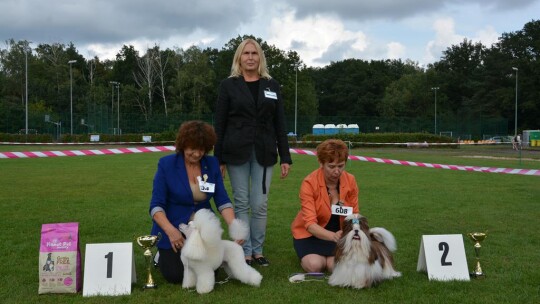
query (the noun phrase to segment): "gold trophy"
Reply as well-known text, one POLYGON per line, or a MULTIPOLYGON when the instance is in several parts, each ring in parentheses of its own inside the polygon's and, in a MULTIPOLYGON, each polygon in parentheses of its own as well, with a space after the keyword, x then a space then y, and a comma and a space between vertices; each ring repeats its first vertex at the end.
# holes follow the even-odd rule
POLYGON ((480 244, 487 236, 487 231, 486 233, 478 232, 474 232, 472 233, 468 233, 468 237, 474 242, 475 242, 474 246, 476 259, 476 265, 473 271, 473 272, 470 273, 471 277, 480 278, 484 278, 484 274, 481 267, 480 262, 479 253, 481 248, 481 244, 480 244))
POLYGON ((146 284, 143 285, 143 289, 152 289, 157 288, 157 284, 154 283, 151 272, 151 268, 153 260, 153 255, 151 249, 157 242, 160 238, 160 235, 157 236, 153 235, 146 235, 144 236, 140 236, 135 239, 138 245, 144 249, 144 255, 146 260, 147 266, 147 271, 148 275, 146 284))

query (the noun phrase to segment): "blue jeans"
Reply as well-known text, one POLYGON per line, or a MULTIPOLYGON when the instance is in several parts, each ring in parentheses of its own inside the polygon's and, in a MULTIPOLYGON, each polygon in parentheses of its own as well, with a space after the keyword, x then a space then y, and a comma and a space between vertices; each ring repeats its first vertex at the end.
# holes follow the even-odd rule
POLYGON ((253 150, 252 155, 249 161, 241 165, 227 165, 227 168, 232 188, 234 203, 235 216, 249 225, 250 231, 248 236, 243 245, 244 253, 246 257, 256 255, 262 255, 264 242, 266 233, 267 215, 267 207, 268 193, 270 186, 272 175, 272 166, 266 167, 266 194, 263 194, 263 189, 262 185, 264 169, 256 160, 255 151, 253 150))

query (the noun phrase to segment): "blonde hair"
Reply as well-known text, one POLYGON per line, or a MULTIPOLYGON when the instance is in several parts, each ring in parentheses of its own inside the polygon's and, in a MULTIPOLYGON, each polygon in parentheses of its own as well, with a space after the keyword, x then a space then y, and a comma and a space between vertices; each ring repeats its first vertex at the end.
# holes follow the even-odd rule
POLYGON ((242 76, 241 60, 241 56, 244 49, 247 44, 253 44, 257 51, 259 56, 259 60, 258 73, 260 77, 267 79, 272 79, 268 71, 266 59, 263 51, 259 43, 253 39, 250 38, 243 40, 237 48, 234 56, 231 68, 231 72, 230 77, 238 77, 242 76))

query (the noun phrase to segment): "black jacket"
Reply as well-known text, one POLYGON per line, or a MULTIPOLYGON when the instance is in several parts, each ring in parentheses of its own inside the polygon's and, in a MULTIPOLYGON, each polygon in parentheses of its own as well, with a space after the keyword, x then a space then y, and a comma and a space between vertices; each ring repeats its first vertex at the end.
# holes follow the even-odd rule
POLYGON ((264 166, 271 166, 277 163, 277 157, 279 152, 280 162, 292 164, 286 132, 286 127, 283 102, 280 92, 280 84, 273 79, 260 78, 258 100, 257 105, 243 77, 229 77, 220 84, 215 116, 215 128, 217 135, 217 142, 214 148, 214 154, 222 164, 240 165, 248 161, 254 145, 258 163, 264 166))

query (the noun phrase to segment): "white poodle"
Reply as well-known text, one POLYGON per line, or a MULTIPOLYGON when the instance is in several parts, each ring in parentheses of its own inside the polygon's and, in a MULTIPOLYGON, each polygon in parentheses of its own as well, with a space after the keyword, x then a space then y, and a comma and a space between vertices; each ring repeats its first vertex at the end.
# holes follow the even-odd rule
MULTIPOLYGON (((255 286, 259 286, 263 276, 253 268, 246 264, 242 247, 233 241, 221 239, 223 231, 221 224, 214 212, 208 209, 201 209, 194 214, 194 219, 189 224, 189 232, 184 246, 181 252, 181 259, 184 265, 184 276, 182 286, 184 288, 190 288, 195 287, 199 294, 209 293, 213 290, 215 282, 215 270, 222 265, 230 278, 237 279, 243 283, 255 286)), ((248 230, 247 225, 236 219, 230 224, 229 233, 232 238, 236 240, 246 239, 248 230)))

